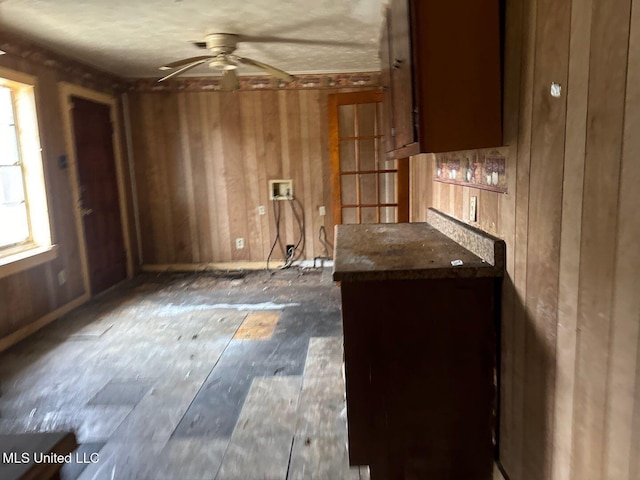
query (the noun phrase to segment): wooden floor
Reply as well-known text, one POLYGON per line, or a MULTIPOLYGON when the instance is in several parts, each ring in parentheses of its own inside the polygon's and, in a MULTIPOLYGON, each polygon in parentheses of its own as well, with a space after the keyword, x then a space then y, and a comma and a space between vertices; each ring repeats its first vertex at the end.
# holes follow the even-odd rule
POLYGON ((246 275, 144 275, 77 310, 0 356, 0 434, 70 430, 76 433, 81 453, 99 452, 99 463, 84 465, 65 465, 62 479, 241 479, 368 479, 368 469, 348 467, 339 292, 330 279, 329 272, 300 272, 291 270, 270 276, 263 272, 246 275))

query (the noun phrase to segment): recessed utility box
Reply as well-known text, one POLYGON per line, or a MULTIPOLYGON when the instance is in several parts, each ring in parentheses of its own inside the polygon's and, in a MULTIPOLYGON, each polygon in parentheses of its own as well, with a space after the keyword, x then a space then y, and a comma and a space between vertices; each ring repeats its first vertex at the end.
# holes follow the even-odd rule
POLYGON ((274 180, 269 180, 269 192, 271 200, 286 200, 289 198, 293 198, 292 179, 276 179, 274 180))

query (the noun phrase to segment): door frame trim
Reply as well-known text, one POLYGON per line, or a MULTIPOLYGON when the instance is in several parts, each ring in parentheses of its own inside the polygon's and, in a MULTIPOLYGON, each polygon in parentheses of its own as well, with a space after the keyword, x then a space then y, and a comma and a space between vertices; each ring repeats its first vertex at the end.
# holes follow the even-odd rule
POLYGON ((383 92, 379 89, 371 90, 328 94, 328 101, 329 129, 329 140, 332 187, 332 212, 334 225, 342 224, 341 199, 341 188, 339 170, 340 172, 339 133, 338 115, 340 105, 346 105, 364 103, 383 102, 383 92))
MULTIPOLYGON (((365 90, 352 92, 328 94, 329 140, 332 194, 332 213, 334 226, 342 223, 341 200, 339 137, 339 106, 364 103, 383 102, 383 92, 379 90, 365 90)), ((409 184, 410 180, 409 161, 408 157, 397 159, 397 223, 409 223, 409 184)), ((386 153, 381 150, 381 154, 386 153)))
POLYGON ((133 278, 133 263, 132 259, 129 217, 127 207, 127 195, 125 185, 124 170, 121 137, 120 109, 116 98, 112 95, 99 92, 67 82, 59 82, 59 97, 62 116, 66 150, 68 158, 68 165, 70 176, 76 228, 79 241, 80 256, 83 275, 83 284, 86 292, 92 297, 86 239, 81 211, 80 196, 80 185, 72 115, 71 112, 72 108, 71 97, 74 96, 109 106, 110 112, 110 117, 113 127, 113 135, 112 139, 117 182, 118 196, 123 238, 127 264, 127 278, 133 278))

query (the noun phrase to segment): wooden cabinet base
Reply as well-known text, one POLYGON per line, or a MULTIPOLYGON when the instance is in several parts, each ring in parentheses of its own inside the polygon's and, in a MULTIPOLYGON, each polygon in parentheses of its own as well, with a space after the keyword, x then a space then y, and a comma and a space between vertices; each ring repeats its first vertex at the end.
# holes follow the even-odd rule
POLYGON ((493 278, 462 278, 452 279, 341 282, 343 314, 350 462, 354 465, 370 465, 372 480, 385 479, 491 480, 493 468, 493 435, 495 420, 496 319, 494 314, 498 279, 493 278))

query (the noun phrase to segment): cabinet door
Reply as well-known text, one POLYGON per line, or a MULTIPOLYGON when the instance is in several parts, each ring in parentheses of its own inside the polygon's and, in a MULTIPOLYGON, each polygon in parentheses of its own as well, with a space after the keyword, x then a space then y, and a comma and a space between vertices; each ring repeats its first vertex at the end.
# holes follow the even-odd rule
POLYGON ((395 149, 393 128, 394 124, 393 119, 393 107, 394 102, 392 96, 391 69, 390 23, 390 8, 385 8, 385 22, 381 34, 379 57, 381 61, 381 82, 383 89, 383 134, 384 132, 383 147, 385 152, 389 152, 395 149))
POLYGON ((413 107, 414 103, 413 96, 411 37, 408 0, 393 0, 391 4, 390 35, 391 55, 390 61, 391 65, 391 96, 393 104, 393 139, 394 148, 398 149, 415 142, 416 138, 413 118, 413 107))

